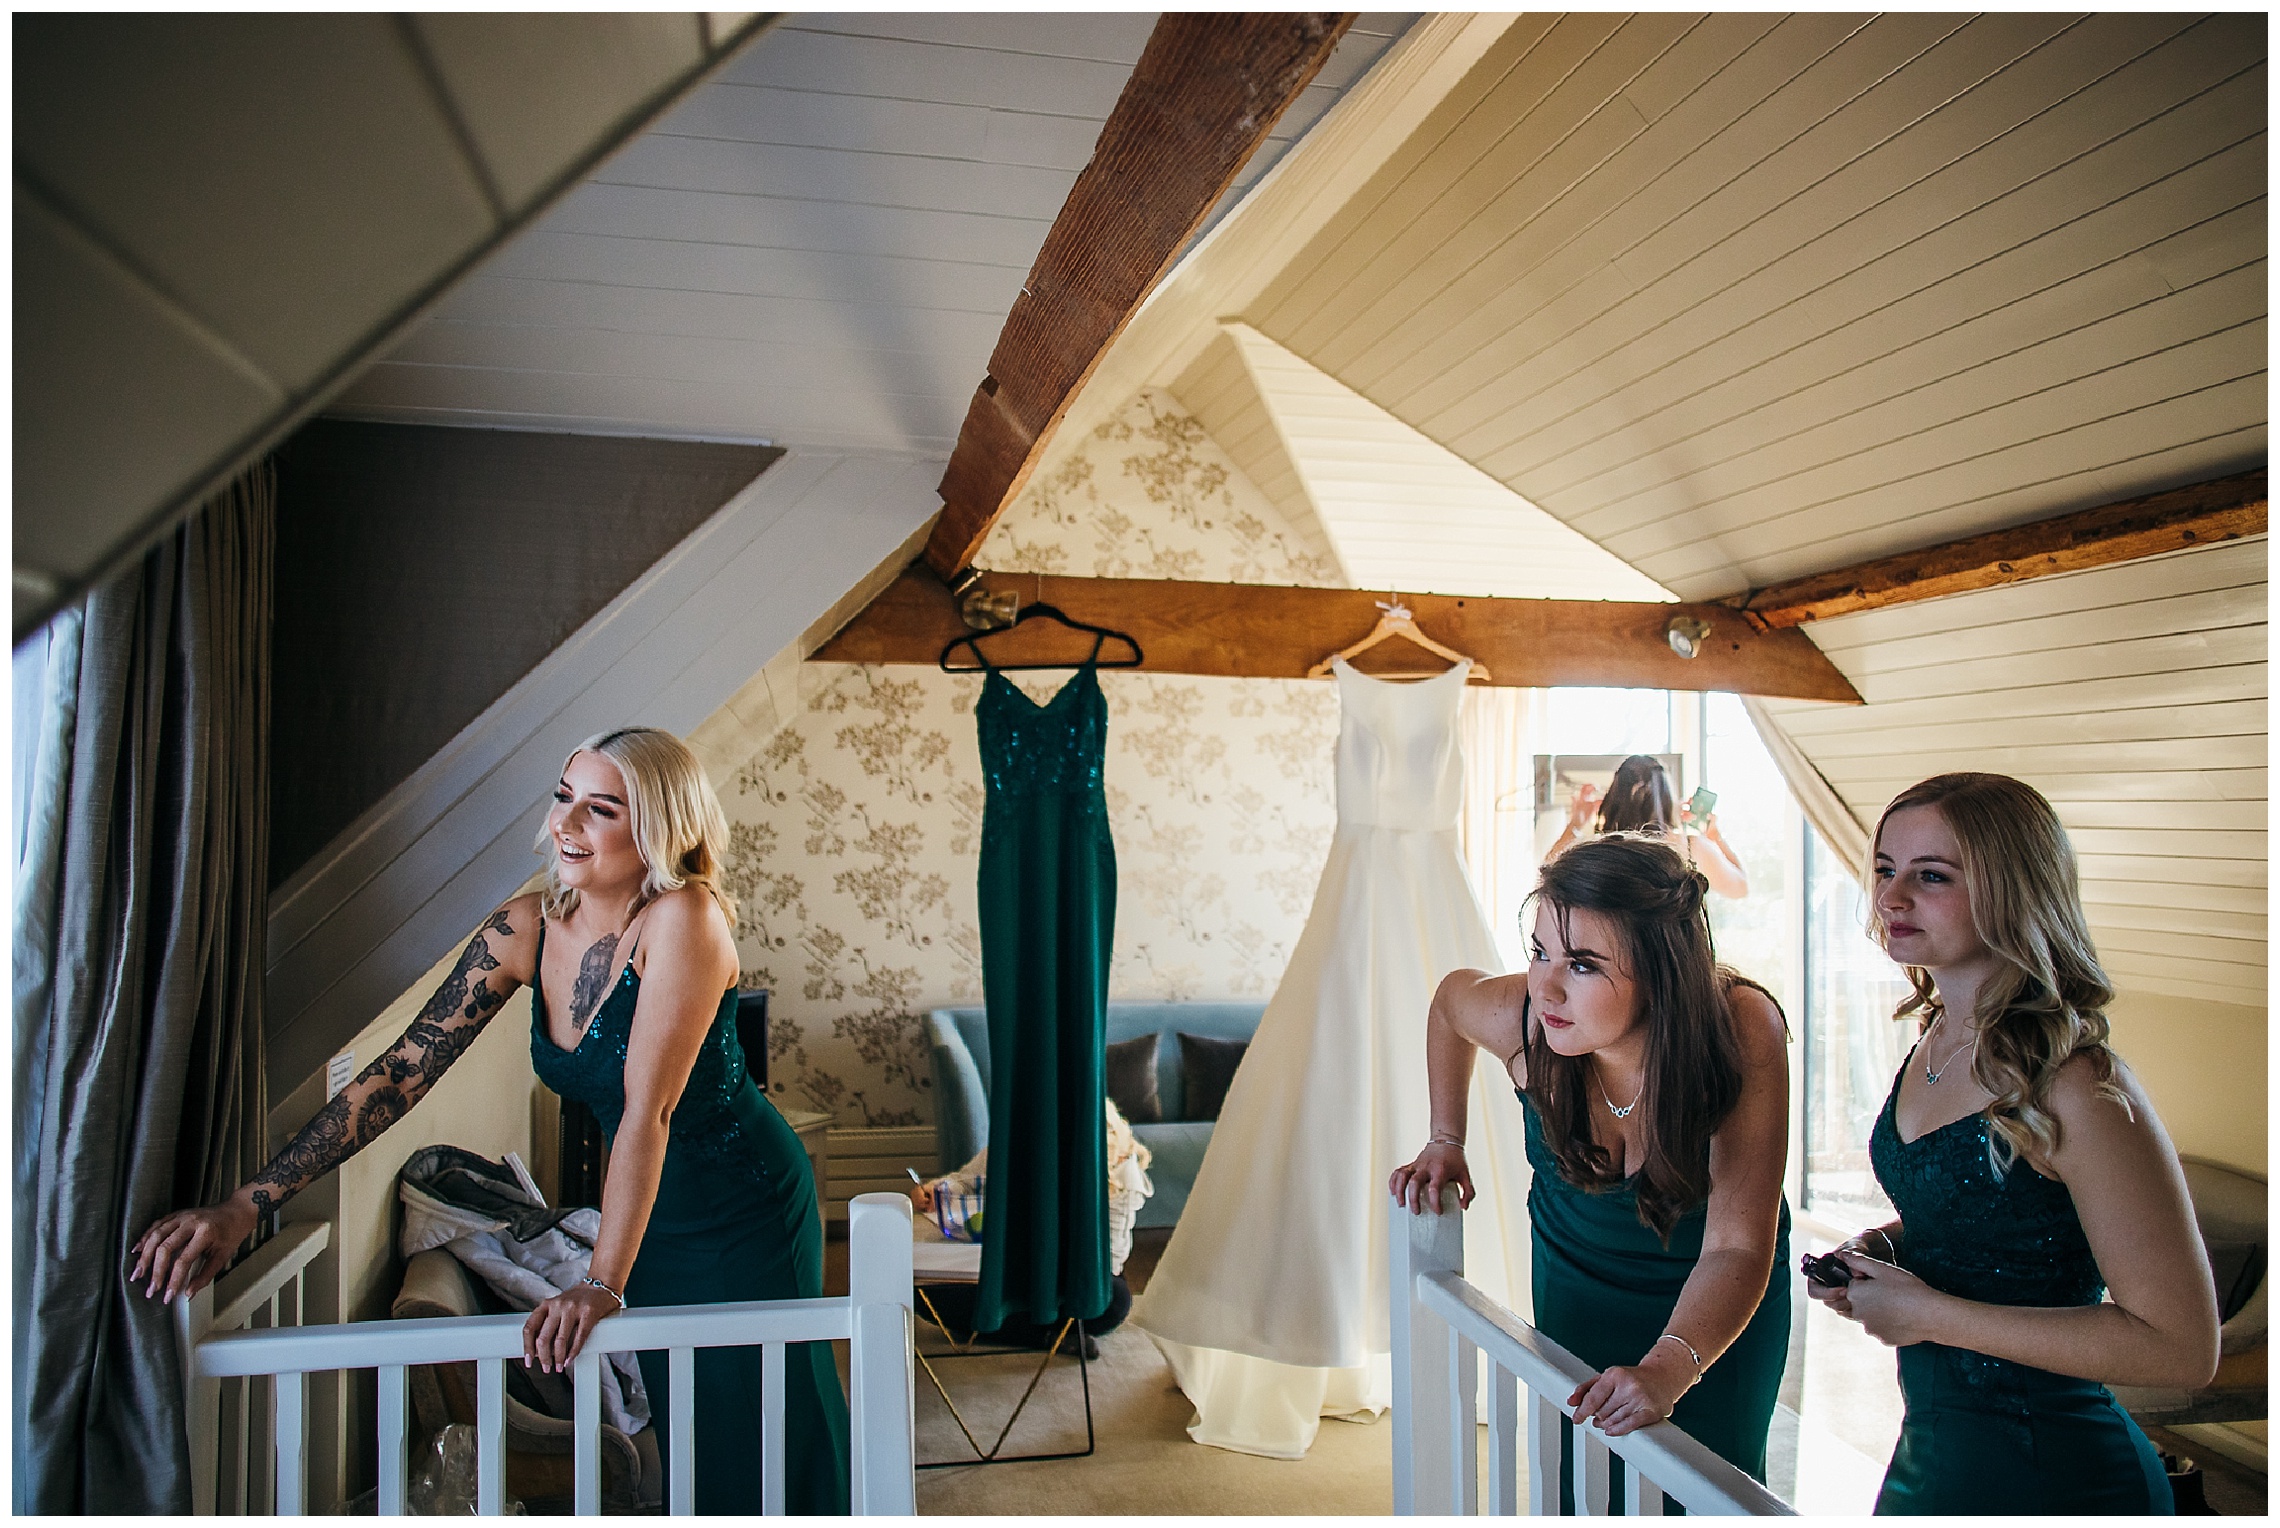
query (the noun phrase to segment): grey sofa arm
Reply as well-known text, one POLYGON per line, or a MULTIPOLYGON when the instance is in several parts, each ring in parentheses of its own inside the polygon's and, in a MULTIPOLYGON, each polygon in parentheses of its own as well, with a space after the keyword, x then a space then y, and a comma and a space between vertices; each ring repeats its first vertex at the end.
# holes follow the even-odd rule
POLYGON ((987 1145, 989 1125, 987 1090, 980 1068, 955 1020, 945 1010, 931 1011, 926 1018, 932 1064, 939 1173, 952 1173, 987 1145))

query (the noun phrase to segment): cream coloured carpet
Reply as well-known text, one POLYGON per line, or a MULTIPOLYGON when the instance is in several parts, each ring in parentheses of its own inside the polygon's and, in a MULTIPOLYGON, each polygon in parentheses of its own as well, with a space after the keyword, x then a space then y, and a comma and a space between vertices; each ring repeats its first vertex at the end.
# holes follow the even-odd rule
MULTIPOLYGON (((1325 1421, 1315 1447, 1304 1461, 1269 1460, 1196 1445, 1183 1431, 1193 1412, 1151 1341, 1128 1326, 1101 1338, 1101 1357, 1089 1364, 1097 1445, 1089 1458, 920 1470, 917 1501, 922 1514, 1124 1514, 1385 1515, 1391 1511, 1390 1425, 1325 1421)), ((993 1442, 1037 1368, 1037 1354, 934 1359, 935 1367, 985 1449, 993 1442)), ((1085 1444, 1083 1394, 1075 1361, 1065 1354, 1055 1359, 1005 1445, 1006 1454, 1080 1449, 1085 1444)), ((915 1371, 918 1458, 922 1461, 970 1459, 973 1455, 944 1401, 921 1369, 915 1371)), ((1125 1273, 1137 1290, 1144 1288, 1169 1232, 1140 1232, 1125 1273)), ((826 1290, 845 1290, 845 1243, 827 1245, 826 1290)), ((941 1347, 939 1335, 921 1326, 929 1352, 941 1347)))

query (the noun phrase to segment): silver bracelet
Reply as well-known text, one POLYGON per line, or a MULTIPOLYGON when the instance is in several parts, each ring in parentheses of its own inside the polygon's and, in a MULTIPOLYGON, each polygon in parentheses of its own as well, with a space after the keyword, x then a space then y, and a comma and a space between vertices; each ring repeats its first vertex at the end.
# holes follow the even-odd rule
POLYGON ((1441 1131, 1435 1131, 1429 1136, 1428 1145, 1445 1144, 1453 1146, 1460 1150, 1464 1149, 1465 1143, 1462 1139, 1449 1132, 1441 1131))
POLYGON ((1887 1261, 1897 1265, 1897 1248, 1888 1233, 1881 1227, 1872 1228, 1873 1232, 1884 1245, 1887 1261))
POLYGON ((627 1302, 624 1295, 613 1289, 605 1283, 589 1274, 582 1279, 580 1283, 600 1289, 614 1299, 621 1310, 627 1308, 627 1302))
POLYGON ((1656 1338, 1657 1343, 1667 1340, 1678 1344, 1687 1354, 1694 1365, 1697 1380, 1701 1379, 1704 1369, 1703 1361, 1697 1351, 1685 1339, 1674 1332, 1666 1331, 1656 1338))

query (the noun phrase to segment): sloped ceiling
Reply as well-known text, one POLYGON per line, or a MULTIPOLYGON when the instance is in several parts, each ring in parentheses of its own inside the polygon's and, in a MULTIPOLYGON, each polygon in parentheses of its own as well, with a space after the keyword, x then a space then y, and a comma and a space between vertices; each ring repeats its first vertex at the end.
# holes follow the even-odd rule
MULTIPOLYGON (((333 411, 354 417, 772 442, 788 446, 947 456, 1007 313, 1157 20, 1153 11, 1064 14, 811 14, 789 19, 704 85, 440 306, 435 315, 343 395, 333 411)), ((1409 23, 1406 15, 1364 15, 1243 176, 1255 181, 1409 23)))
POLYGON ((1243 315, 1257 328, 1688 598, 1700 598, 2258 465, 2265 452, 2263 17, 1987 15, 1526 16, 1243 315))
POLYGON ((445 286, 760 26, 750 14, 500 15, 38 15, 15 20, 15 631, 20 636, 312 412, 445 286))
POLYGON ((2081 857, 2086 899, 2101 956, 2119 984, 2255 1005, 2266 996, 2266 846, 2268 718, 2267 539, 2257 539, 1815 624, 1807 630, 1869 703, 1859 709, 1770 700, 1766 705, 1863 822, 1872 823, 1893 795, 1918 779, 1949 769, 1989 769, 2023 777, 2053 801, 2081 857))
POLYGON ((1490 596, 1655 601, 1672 597, 1654 582, 1420 432, 1239 321, 1224 326, 1315 514, 1319 517, 1345 568, 1361 586, 1401 590, 1430 590, 1446 579, 1451 548, 1463 548, 1467 591, 1490 596))
MULTIPOLYGON (((2266 457, 2265 19, 2260 15, 1548 15, 1429 18, 1178 268, 1107 359, 1072 422, 1140 385, 1218 389, 1199 409, 1260 423, 1230 388, 1230 333, 1252 331, 1685 599, 1706 598, 2261 466, 2266 457)), ((1902 786, 1943 768, 2003 769, 2047 789, 2076 835, 2101 942, 2124 986, 2250 1003, 2263 999, 2265 543, 2261 540, 1806 626, 1868 700, 1860 709, 1778 708, 1780 722, 1865 820, 1902 786)), ((1462 536, 1414 547, 1419 587, 1471 593, 1486 575, 1462 536)), ((1252 440, 1269 480, 1306 485, 1291 443, 1252 440)))

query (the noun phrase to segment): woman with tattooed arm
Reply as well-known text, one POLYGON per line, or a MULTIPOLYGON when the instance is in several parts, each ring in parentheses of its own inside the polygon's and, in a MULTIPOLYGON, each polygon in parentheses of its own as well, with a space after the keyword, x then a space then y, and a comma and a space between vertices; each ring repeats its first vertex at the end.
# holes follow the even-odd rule
MULTIPOLYGON (((542 1082, 592 1107, 613 1141, 589 1278, 538 1306, 525 1326, 526 1362, 564 1370, 599 1322, 625 1306, 821 1296, 822 1249, 812 1176, 799 1140, 749 1078, 735 1029, 734 902, 721 883, 726 823, 700 765, 681 741, 658 729, 627 728, 588 739, 565 764, 537 850, 548 861, 541 891, 509 901, 476 933, 452 973, 394 1045, 333 1098, 257 1176, 220 1204, 164 1216, 135 1244, 133 1276, 155 1297, 177 1298, 209 1283, 266 1214, 376 1138, 420 1100, 520 985, 534 985, 532 1059, 542 1082)), ((761 1349, 703 1349, 697 1356, 696 1510, 759 1513, 762 1488, 749 1440, 760 1436, 761 1349)), ((786 1367, 786 1509, 798 1514, 847 1512, 846 1405, 827 1343, 792 1346, 786 1367)), ((665 1353, 639 1355, 651 1392, 665 1391, 665 1353)), ((659 1410, 660 1453, 670 1458, 659 1410)))

